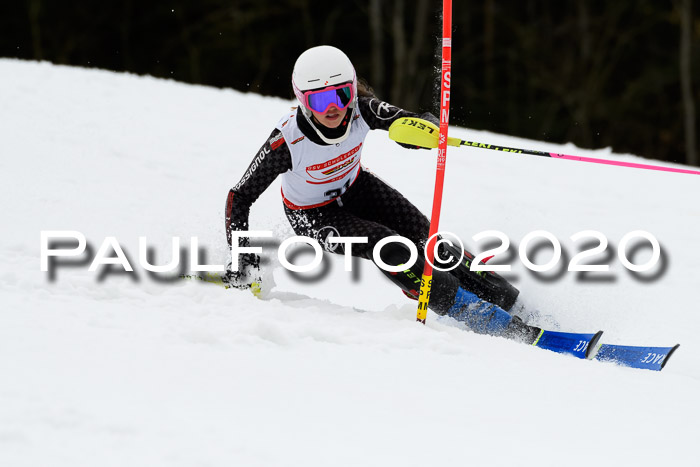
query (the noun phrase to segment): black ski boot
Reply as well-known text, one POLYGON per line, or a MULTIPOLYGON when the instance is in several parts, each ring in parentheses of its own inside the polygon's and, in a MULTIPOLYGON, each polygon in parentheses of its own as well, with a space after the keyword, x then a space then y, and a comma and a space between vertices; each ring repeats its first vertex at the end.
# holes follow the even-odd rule
POLYGON ((513 316, 512 320, 503 333, 503 337, 528 344, 533 344, 540 334, 543 329, 533 326, 527 325, 517 316, 513 316))

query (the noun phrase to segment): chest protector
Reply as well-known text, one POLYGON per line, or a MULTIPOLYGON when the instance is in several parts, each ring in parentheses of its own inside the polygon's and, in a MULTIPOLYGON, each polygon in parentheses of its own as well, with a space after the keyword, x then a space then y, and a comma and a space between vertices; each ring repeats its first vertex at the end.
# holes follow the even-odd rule
POLYGON ((282 195, 286 206, 292 209, 307 209, 328 204, 343 194, 354 182, 360 171, 360 160, 365 138, 370 128, 357 110, 351 124, 350 134, 343 142, 331 145, 319 145, 309 140, 298 127, 295 113, 289 114, 280 120, 277 127, 282 133, 291 153, 292 169, 282 174, 282 195))

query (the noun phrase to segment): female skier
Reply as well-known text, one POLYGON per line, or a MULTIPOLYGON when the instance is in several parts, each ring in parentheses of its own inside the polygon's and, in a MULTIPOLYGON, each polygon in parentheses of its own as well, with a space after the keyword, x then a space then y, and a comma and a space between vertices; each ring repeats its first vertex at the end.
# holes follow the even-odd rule
MULTIPOLYGON (((296 234, 316 239, 326 251, 344 254, 342 244, 327 242, 328 237, 367 237, 368 243, 352 245, 351 255, 371 260, 374 246, 385 237, 399 235, 410 239, 422 253, 429 231, 429 219, 403 196, 359 164, 368 130, 387 130, 395 120, 405 117, 418 117, 440 124, 431 113, 418 115, 381 101, 362 83, 358 83, 353 65, 343 52, 331 46, 320 46, 304 51, 295 62, 291 83, 300 106, 281 119, 240 180, 229 192, 226 205, 226 228, 229 245, 232 240, 231 231, 248 229, 249 208, 278 175, 282 175, 282 198, 286 215, 296 234)), ((468 270, 473 256, 465 252, 452 250, 453 255, 461 260, 458 268, 450 272, 434 271, 429 305, 436 313, 453 317, 478 332, 529 340, 540 330, 526 325, 506 311, 513 308, 519 291, 495 273, 478 275, 468 270)), ((247 287, 259 273, 259 256, 251 254, 239 255, 239 268, 227 271, 226 280, 236 287, 247 287)), ((419 254, 419 259, 402 273, 384 273, 409 296, 416 298, 424 262, 423 254, 419 254)), ((407 264, 410 249, 399 243, 389 243, 381 249, 381 260, 392 266, 407 264)), ((247 246, 248 240, 241 237, 239 246, 247 246)))

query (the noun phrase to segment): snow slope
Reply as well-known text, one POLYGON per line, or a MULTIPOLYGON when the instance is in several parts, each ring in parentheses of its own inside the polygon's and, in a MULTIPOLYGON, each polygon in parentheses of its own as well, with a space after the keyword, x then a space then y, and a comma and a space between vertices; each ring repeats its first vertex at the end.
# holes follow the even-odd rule
MULTIPOLYGON (((236 183, 277 120, 290 108, 290 101, 130 75, 0 59, 0 170, 4 227, 0 251, 0 466, 245 466, 591 465, 700 465, 695 443, 700 427, 700 351, 696 334, 700 321, 697 303, 700 213, 700 179, 695 176, 628 169, 463 148, 449 150, 441 229, 457 233, 473 251, 484 247, 470 238, 483 230, 502 230, 513 242, 512 278, 527 300, 557 321, 563 330, 606 331, 604 342, 682 346, 662 373, 584 361, 465 331, 452 321, 429 313, 426 327, 414 323, 415 307, 369 263, 359 261, 355 274, 344 272, 342 258, 324 258, 327 274, 302 281, 281 269, 271 251, 269 266, 277 284, 266 300, 206 284, 151 276, 138 266, 138 236, 147 236, 160 264, 169 258, 171 237, 197 237, 210 263, 226 263, 223 210, 227 190, 236 183), (610 241, 609 254, 594 258, 611 265, 611 273, 584 281, 574 273, 533 274, 522 265, 515 248, 528 231, 548 230, 558 237, 568 258, 578 251, 570 235, 589 228, 604 233, 610 241), (76 230, 85 234, 94 253, 106 236, 116 236, 137 272, 87 271, 91 258, 57 268, 53 279, 39 268, 41 230, 76 230), (662 245, 664 266, 649 280, 636 279, 617 259, 616 247, 625 233, 639 229, 653 233, 662 245)), ((402 150, 381 132, 369 134, 363 163, 429 213, 436 153, 402 150)), ((453 128, 450 134, 466 139, 596 157, 638 160, 634 157, 453 128)), ((252 208, 251 229, 274 231, 277 239, 290 237, 276 182, 252 208)), ((633 262, 644 263, 651 253, 641 248, 633 262)), ((542 264, 550 258, 546 248, 535 260, 542 264)))

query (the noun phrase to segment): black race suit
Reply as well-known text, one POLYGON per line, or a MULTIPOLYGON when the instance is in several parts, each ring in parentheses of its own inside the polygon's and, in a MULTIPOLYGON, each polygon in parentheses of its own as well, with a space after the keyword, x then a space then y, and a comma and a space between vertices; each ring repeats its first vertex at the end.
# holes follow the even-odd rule
MULTIPOLYGON (((416 244, 419 252, 419 259, 403 272, 385 274, 408 294, 418 295, 424 262, 423 249, 429 230, 429 219, 401 194, 363 167, 358 177, 342 196, 323 206, 307 209, 295 209, 285 206, 285 212, 296 234, 316 238, 326 251, 343 254, 343 245, 324 242, 328 235, 347 237, 368 237, 368 243, 352 245, 352 255, 371 260, 373 249, 378 241, 388 236, 399 235, 407 238, 416 244)), ((226 206, 226 232, 230 244, 232 230, 248 230, 249 208, 277 177, 292 168, 291 156, 287 144, 275 144, 280 138, 280 130, 275 129, 259 152, 267 154, 262 160, 256 158, 246 172, 244 177, 229 193, 226 206)), ((452 305, 459 285, 483 299, 496 304, 507 310, 512 306, 518 294, 517 290, 496 274, 474 274, 463 265, 472 257, 469 253, 454 252, 464 263, 451 273, 434 270, 430 308, 443 315, 452 305)), ((420 115, 381 103, 374 98, 359 97, 358 110, 371 129, 387 130, 395 120, 406 117, 420 117, 438 124, 437 119, 430 113, 420 115)), ((391 243, 383 247, 381 257, 384 262, 391 265, 405 264, 410 254, 408 248, 398 243, 391 243)), ((296 121, 305 136, 316 144, 326 145, 297 109, 296 121)))

